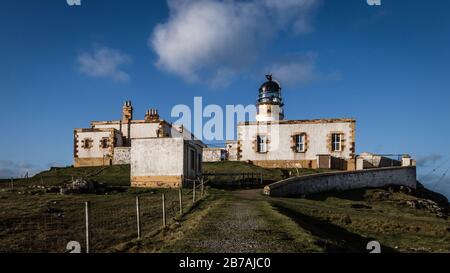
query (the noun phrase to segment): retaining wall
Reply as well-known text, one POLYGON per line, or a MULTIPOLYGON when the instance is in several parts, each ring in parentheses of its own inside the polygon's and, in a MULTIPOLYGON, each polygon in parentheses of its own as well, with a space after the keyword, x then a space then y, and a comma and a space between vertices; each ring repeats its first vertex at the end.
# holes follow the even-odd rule
POLYGON ((416 167, 393 167, 391 168, 383 168, 366 170, 339 172, 334 172, 297 177, 287 179, 269 185, 264 188, 264 194, 276 197, 282 197, 292 195, 305 195, 315 193, 331 191, 342 191, 363 188, 375 188, 396 185, 406 186, 415 189, 417 184, 416 171, 416 167))

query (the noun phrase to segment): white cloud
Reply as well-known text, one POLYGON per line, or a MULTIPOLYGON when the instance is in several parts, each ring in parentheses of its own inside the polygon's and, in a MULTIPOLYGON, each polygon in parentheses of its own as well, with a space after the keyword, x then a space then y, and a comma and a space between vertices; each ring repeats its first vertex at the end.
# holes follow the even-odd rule
POLYGON ((230 0, 226 1, 216 0, 194 0, 190 1, 178 0, 168 0, 170 14, 167 21, 156 26, 149 40, 149 46, 156 52, 158 59, 156 64, 158 68, 180 76, 190 82, 201 82, 214 85, 224 85, 235 75, 240 73, 258 60, 262 51, 270 46, 280 34, 287 30, 295 34, 311 31, 311 16, 319 0, 230 0))
POLYGON ((315 60, 315 56, 313 54, 309 54, 304 56, 292 56, 287 59, 276 62, 267 68, 266 67, 266 71, 272 74, 278 80, 285 85, 289 86, 308 83, 316 80, 317 76, 315 60))
POLYGON ((294 86, 307 84, 313 82, 320 82, 339 81, 343 78, 340 73, 336 71, 326 72, 320 71, 317 67, 317 55, 312 52, 305 54, 287 54, 276 60, 266 67, 264 67, 265 70, 260 72, 271 74, 285 86, 294 86))
POLYGON ((90 52, 85 52, 79 55, 77 60, 79 67, 80 72, 86 75, 93 77, 106 78, 110 78, 116 81, 122 82, 126 82, 130 80, 130 76, 124 71, 120 68, 124 65, 131 63, 131 59, 128 55, 124 54, 117 50, 106 47, 100 47, 90 52))

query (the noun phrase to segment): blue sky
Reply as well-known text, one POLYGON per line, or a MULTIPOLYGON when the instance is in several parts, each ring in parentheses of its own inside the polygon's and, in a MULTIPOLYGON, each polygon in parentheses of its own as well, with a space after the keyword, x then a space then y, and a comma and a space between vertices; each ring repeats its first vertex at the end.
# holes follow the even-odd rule
MULTIPOLYGON (((69 7, 64 0, 2 0, 0 12, 0 89, 1 95, 0 176, 20 175, 26 170, 34 171, 54 165, 72 165, 73 128, 88 127, 90 120, 109 120, 119 118, 123 100, 133 100, 136 118, 142 118, 147 108, 158 108, 162 117, 174 121, 170 114, 172 107, 178 104, 193 105, 193 96, 202 96, 204 104, 253 104, 265 74, 270 72, 282 82, 287 119, 303 119, 333 117, 353 117, 357 119, 357 152, 392 153, 409 153, 419 159, 419 174, 428 174, 425 184, 437 182, 450 165, 450 110, 449 104, 450 19, 447 15, 450 3, 444 0, 423 1, 383 0, 380 7, 368 6, 365 0, 310 0, 184 1, 180 0, 164 1, 82 0, 82 6, 69 7)), ((450 192, 450 179, 444 177, 436 189, 442 192, 450 192)))

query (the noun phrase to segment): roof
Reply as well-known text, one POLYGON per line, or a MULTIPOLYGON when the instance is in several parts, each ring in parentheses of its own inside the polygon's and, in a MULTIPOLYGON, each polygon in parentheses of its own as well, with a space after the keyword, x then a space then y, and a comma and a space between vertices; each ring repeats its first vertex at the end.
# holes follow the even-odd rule
POLYGON ((237 126, 256 125, 262 124, 264 125, 277 124, 281 125, 298 124, 316 124, 337 123, 355 123, 356 121, 355 119, 351 118, 336 118, 332 119, 323 119, 303 120, 282 120, 276 121, 256 122, 240 122, 237 126))

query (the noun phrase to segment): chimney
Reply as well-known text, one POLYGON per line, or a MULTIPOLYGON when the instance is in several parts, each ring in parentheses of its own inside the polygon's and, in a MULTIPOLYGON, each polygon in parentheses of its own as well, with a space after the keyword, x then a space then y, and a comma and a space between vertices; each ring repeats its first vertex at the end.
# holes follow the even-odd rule
POLYGON ((159 121, 160 117, 159 118, 158 110, 154 109, 150 109, 148 110, 147 111, 145 117, 145 121, 152 122, 154 122, 159 121))
POLYGON ((123 122, 128 122, 132 120, 133 118, 133 109, 131 101, 125 101, 124 106, 123 104, 122 114, 122 118, 123 122))

